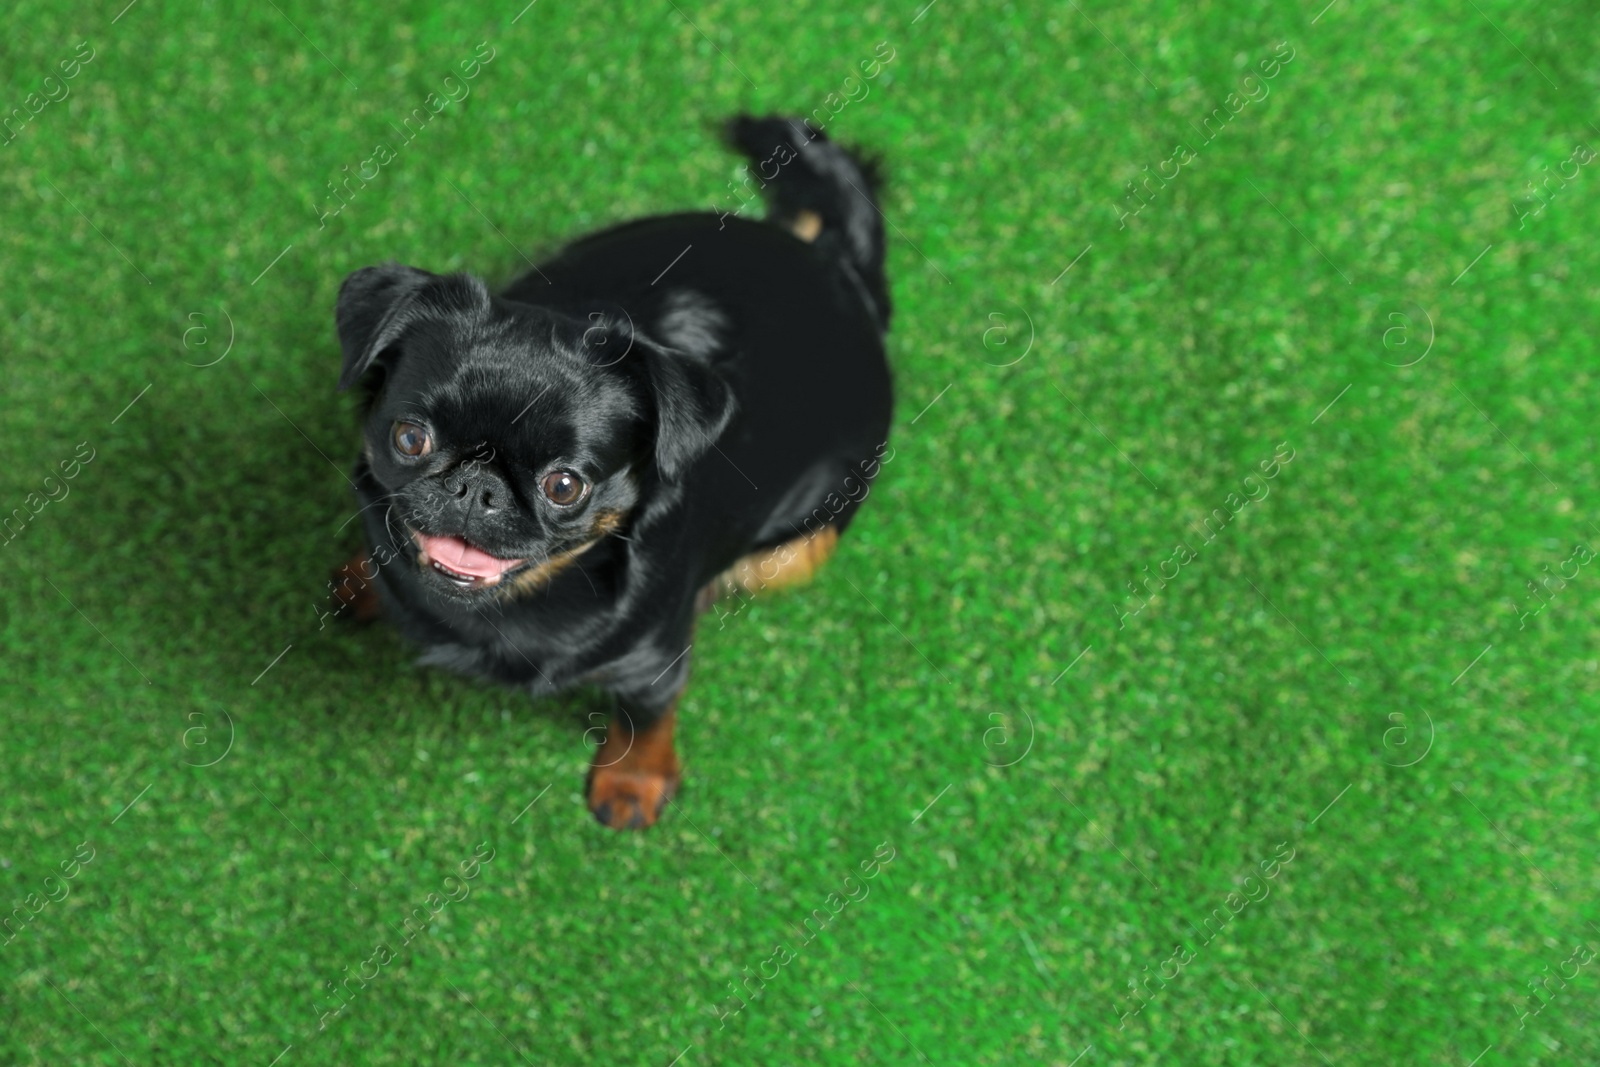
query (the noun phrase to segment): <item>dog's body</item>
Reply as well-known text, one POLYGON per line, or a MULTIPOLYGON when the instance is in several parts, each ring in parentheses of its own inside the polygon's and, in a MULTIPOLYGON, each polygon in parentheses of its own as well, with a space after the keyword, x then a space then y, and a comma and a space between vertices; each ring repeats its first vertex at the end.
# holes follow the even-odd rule
POLYGON ((730 128, 736 142, 766 169, 775 163, 773 216, 763 223, 707 213, 644 219, 579 240, 493 298, 473 279, 430 275, 402 267, 368 268, 351 276, 339 297, 346 386, 377 365, 386 374, 370 391, 366 443, 356 480, 384 612, 426 650, 425 661, 543 693, 588 682, 615 695, 618 708, 590 777, 590 807, 609 826, 648 826, 677 786, 678 770, 671 737, 678 697, 687 678, 695 617, 721 587, 789 584, 821 564, 855 511, 884 457, 892 396, 882 341, 889 317, 881 228, 870 172, 842 149, 797 122, 741 119, 730 128))

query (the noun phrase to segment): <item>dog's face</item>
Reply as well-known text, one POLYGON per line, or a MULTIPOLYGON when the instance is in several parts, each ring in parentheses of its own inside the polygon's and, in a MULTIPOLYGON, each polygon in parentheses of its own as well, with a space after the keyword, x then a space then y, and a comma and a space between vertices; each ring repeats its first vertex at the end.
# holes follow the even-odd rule
POLYGON ((370 470, 386 495, 388 530, 396 545, 416 560, 418 581, 442 597, 460 599, 536 586, 556 567, 622 527, 646 494, 677 481, 726 423, 732 409, 728 388, 711 369, 630 332, 627 352, 617 355, 620 331, 552 310, 494 299, 476 279, 391 266, 358 270, 341 288, 337 316, 344 361, 341 388, 374 374, 363 445, 370 470))

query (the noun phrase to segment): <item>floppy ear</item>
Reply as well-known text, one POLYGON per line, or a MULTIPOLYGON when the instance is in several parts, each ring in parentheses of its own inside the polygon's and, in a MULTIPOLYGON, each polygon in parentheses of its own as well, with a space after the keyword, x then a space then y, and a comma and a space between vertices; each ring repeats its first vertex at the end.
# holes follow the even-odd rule
POLYGON ((657 467, 665 480, 677 481, 692 464, 709 450, 731 420, 736 406, 732 391, 722 376, 705 362, 671 349, 644 344, 643 362, 656 414, 655 458, 657 467))
POLYGON ((414 317, 414 296, 437 275, 391 262, 382 266, 362 268, 348 276, 342 284, 336 305, 336 322, 343 358, 338 388, 344 390, 357 381, 383 350, 393 344, 414 317))

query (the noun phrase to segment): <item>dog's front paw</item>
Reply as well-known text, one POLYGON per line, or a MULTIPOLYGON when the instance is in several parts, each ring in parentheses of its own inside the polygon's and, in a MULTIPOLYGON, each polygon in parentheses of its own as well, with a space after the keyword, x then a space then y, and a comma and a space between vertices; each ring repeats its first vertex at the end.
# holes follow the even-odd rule
POLYGON ((376 574, 365 551, 360 551, 334 573, 330 585, 332 602, 337 605, 334 611, 339 614, 347 614, 356 621, 365 622, 377 619, 382 612, 375 582, 376 574))
POLYGON ((676 699, 662 712, 652 715, 639 709, 620 709, 608 724, 605 738, 594 758, 588 779, 587 800, 589 809, 601 823, 613 829, 640 829, 653 825, 680 786, 681 772, 673 741, 676 718, 676 699))
POLYGON ((670 772, 640 769, 635 767, 614 766, 610 767, 596 767, 591 774, 588 789, 588 807, 601 823, 613 829, 641 829, 654 825, 666 804, 677 792, 681 779, 675 768, 670 772))

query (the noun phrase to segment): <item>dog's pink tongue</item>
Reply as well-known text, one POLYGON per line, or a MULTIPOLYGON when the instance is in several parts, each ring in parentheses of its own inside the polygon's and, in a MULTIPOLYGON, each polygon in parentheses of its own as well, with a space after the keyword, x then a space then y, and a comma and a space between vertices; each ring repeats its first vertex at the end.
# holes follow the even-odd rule
POLYGON ((419 535, 420 546, 427 555, 455 572, 481 578, 493 578, 520 564, 522 560, 502 560, 469 545, 458 537, 419 535))

